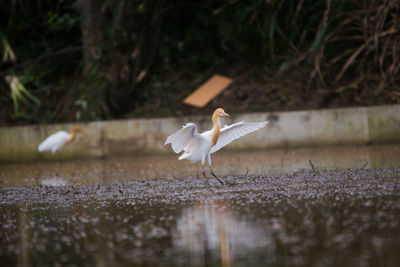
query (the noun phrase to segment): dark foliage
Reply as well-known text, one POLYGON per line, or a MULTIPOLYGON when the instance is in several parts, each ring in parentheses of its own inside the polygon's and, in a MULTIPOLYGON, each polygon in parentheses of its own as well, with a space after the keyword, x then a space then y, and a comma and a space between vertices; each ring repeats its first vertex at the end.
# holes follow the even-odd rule
POLYGON ((80 121, 137 116, 158 116, 192 114, 198 111, 180 104, 181 100, 213 73, 225 74, 236 80, 233 86, 210 104, 209 108, 223 106, 232 112, 271 110, 285 110, 394 103, 400 103, 399 73, 400 27, 400 0, 380 1, 311 0, 289 1, 260 0, 244 1, 237 0, 221 1, 127 1, 123 0, 53 1, 12 1, 0 0, 0 29, 3 40, 2 62, 0 69, 0 124, 22 124, 76 120, 80 121), (22 104, 16 114, 10 94, 10 88, 5 76, 16 76, 32 95, 40 99, 40 103, 22 104), (3 57, 6 53, 5 44, 9 45, 16 57, 16 61, 3 57))

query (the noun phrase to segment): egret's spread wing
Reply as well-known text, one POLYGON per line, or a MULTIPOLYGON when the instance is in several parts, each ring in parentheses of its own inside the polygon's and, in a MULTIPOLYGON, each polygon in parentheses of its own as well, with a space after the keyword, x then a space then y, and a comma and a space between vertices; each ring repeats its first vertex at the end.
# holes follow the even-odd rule
POLYGON ((179 153, 180 152, 186 147, 194 141, 196 141, 201 138, 197 131, 197 126, 193 123, 189 123, 185 125, 184 125, 182 129, 173 134, 168 137, 165 143, 165 145, 170 143, 175 153, 179 153))
POLYGON ((226 126, 220 131, 220 135, 216 144, 211 148, 210 153, 213 153, 217 151, 223 147, 227 145, 233 141, 243 136, 260 129, 264 127, 268 124, 268 121, 260 122, 248 122, 242 121, 228 126, 226 126))

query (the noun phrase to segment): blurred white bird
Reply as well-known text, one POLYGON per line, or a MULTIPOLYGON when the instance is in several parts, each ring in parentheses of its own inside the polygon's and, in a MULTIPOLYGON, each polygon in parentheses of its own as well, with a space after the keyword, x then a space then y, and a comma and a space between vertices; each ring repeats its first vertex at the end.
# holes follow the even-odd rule
POLYGON ((53 153, 57 152, 58 150, 60 153, 63 148, 63 147, 71 143, 75 138, 76 132, 81 131, 85 134, 87 134, 78 126, 73 126, 70 131, 70 133, 69 133, 65 131, 59 131, 53 134, 48 137, 38 146, 38 150, 39 152, 50 151, 53 153))
POLYGON ((211 154, 217 151, 230 143, 234 140, 264 127, 268 124, 268 121, 260 122, 247 122, 243 121, 221 128, 220 116, 229 116, 222 108, 218 108, 214 112, 212 117, 213 127, 212 129, 201 134, 197 133, 197 126, 193 123, 185 124, 182 129, 171 135, 166 140, 165 145, 170 143, 175 153, 180 153, 183 149, 184 153, 179 158, 179 160, 184 159, 190 160, 193 163, 197 162, 201 160, 203 173, 205 177, 204 168, 205 157, 207 158, 211 173, 221 184, 223 184, 214 173, 211 166, 211 154))

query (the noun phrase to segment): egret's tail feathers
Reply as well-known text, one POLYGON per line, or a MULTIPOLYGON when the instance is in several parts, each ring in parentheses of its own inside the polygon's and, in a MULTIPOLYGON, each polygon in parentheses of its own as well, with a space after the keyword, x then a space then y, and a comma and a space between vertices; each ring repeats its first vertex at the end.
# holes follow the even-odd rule
POLYGON ((195 163, 200 160, 199 156, 198 158, 197 155, 193 155, 193 153, 183 153, 178 159, 180 160, 185 159, 191 161, 193 163, 195 163))
POLYGON ((179 156, 178 160, 186 159, 188 156, 188 154, 181 154, 183 155, 179 156))
POLYGON ((38 146, 38 150, 39 152, 43 152, 44 150, 44 146, 43 148, 42 144, 38 146))
POLYGON ((40 152, 49 151, 53 149, 51 148, 53 147, 49 146, 48 142, 42 142, 38 147, 38 151, 40 152))

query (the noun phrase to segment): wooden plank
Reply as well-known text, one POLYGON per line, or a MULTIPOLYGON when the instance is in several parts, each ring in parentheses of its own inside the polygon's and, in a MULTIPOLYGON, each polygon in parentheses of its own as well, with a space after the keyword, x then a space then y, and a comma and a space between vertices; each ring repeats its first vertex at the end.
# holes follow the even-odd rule
POLYGON ((232 83, 232 79, 218 75, 214 75, 202 85, 198 88, 190 95, 183 100, 184 103, 190 105, 198 107, 203 107, 207 104, 225 89, 232 83))

